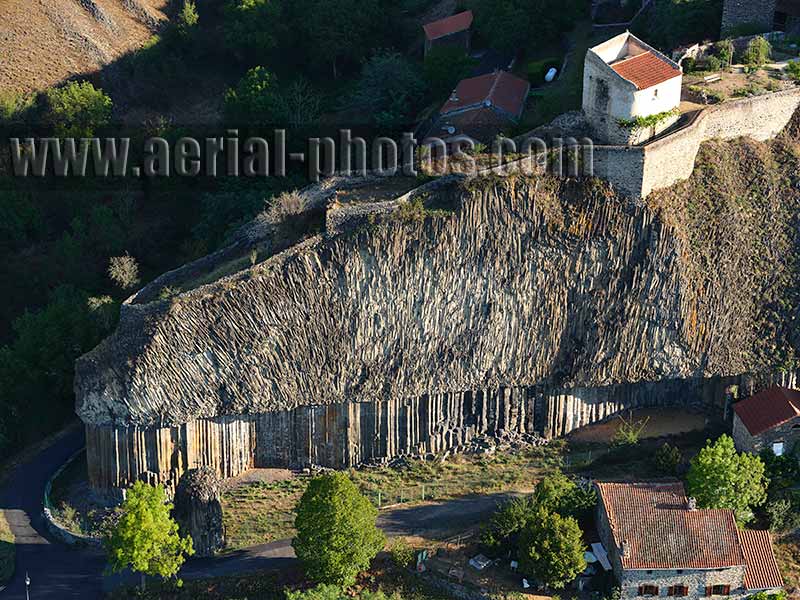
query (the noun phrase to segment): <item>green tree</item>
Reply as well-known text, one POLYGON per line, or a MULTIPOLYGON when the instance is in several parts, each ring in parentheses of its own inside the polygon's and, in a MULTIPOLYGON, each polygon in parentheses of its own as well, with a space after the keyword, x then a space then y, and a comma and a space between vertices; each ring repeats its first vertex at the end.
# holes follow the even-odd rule
POLYGON ((321 583, 330 583, 346 586, 352 585, 359 573, 368 568, 372 559, 384 546, 385 536, 376 526, 377 510, 358 490, 346 474, 338 472, 313 478, 297 505, 295 524, 298 533, 292 544, 296 554, 311 579, 321 583))
POLYGON ((198 24, 199 18, 195 2, 192 0, 185 0, 177 18, 177 27, 178 31, 182 36, 187 37, 189 36, 198 24))
POLYGON ((315 124, 318 120, 321 112, 319 98, 312 86, 305 79, 299 79, 282 90, 278 88, 276 78, 265 67, 259 66, 250 69, 234 88, 228 90, 225 97, 224 108, 226 119, 231 123, 248 123, 258 125, 306 126, 315 124))
POLYGON ((110 120, 113 106, 111 99, 101 90, 96 88, 89 82, 71 82, 62 87, 50 89, 47 93, 48 117, 55 130, 56 136, 67 137, 92 137, 98 129, 108 124, 110 120))
POLYGON ((497 553, 516 552, 520 532, 536 517, 537 507, 534 497, 530 495, 522 498, 514 498, 503 504, 492 516, 481 536, 481 542, 497 553))
POLYGON ((120 518, 106 539, 106 546, 110 568, 114 573, 129 568, 141 574, 141 584, 143 590, 145 585, 145 576, 159 576, 165 579, 176 575, 187 557, 194 553, 191 538, 179 536, 177 523, 169 516, 173 506, 167 503, 163 488, 151 486, 143 482, 136 482, 128 492, 120 510, 120 518))
POLYGON ((436 98, 442 98, 450 94, 460 80, 466 77, 478 62, 466 54, 462 48, 450 46, 438 46, 431 49, 425 57, 424 66, 424 76, 430 95, 436 98))
POLYGON ((687 479, 688 493, 696 499, 701 508, 731 509, 735 514, 737 521, 744 523, 752 519, 752 507, 760 506, 767 500, 766 490, 768 482, 765 476, 765 466, 761 459, 751 454, 736 452, 733 439, 727 435, 722 435, 713 443, 709 440, 704 448, 692 459, 687 479))
POLYGON ((731 66, 733 59, 735 50, 734 45, 731 39, 724 39, 717 42, 714 47, 716 55, 719 59, 722 65, 726 69, 731 66))
POLYGON ((670 476, 676 476, 683 460, 681 452, 678 448, 665 442, 655 453, 653 457, 653 463, 655 468, 659 474, 670 476))
POLYGON ((749 41, 743 56, 743 60, 746 65, 753 67, 760 67, 767 63, 770 59, 772 50, 770 43, 762 36, 758 36, 749 41))
POLYGON ((571 517, 564 517, 541 508, 520 534, 519 562, 523 571, 530 574, 547 586, 554 589, 561 589, 586 568, 582 533, 577 521, 571 517))
POLYGON ((232 0, 225 6, 224 17, 223 34, 226 46, 242 59, 249 59, 250 63, 259 62, 277 46, 284 20, 282 12, 282 2, 278 0, 232 0))
POLYGON ((424 83, 416 67, 400 54, 395 52, 381 52, 365 63, 352 100, 352 106, 357 107, 366 114, 372 115, 374 123, 379 126, 394 127, 407 123, 415 111, 424 94, 424 83))

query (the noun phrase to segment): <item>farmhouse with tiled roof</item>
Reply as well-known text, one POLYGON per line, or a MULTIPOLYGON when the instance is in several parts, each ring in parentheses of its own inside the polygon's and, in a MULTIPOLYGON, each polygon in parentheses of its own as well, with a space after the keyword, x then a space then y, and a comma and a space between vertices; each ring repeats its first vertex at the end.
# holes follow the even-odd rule
POLYGON ((621 589, 622 598, 663 597, 707 598, 741 598, 759 591, 779 590, 783 585, 772 548, 769 531, 738 531, 732 511, 697 509, 692 500, 686 497, 682 482, 607 483, 599 482, 597 486, 599 494, 598 513, 598 529, 621 589))
POLYGON ((800 442, 800 391, 778 386, 774 386, 734 404, 733 435, 736 445, 739 450, 757 453, 764 449, 771 449, 777 456, 792 451, 800 442))
POLYGON ((643 142, 668 128, 678 119, 677 114, 671 114, 679 107, 681 94, 682 72, 679 65, 627 31, 589 49, 584 63, 583 108, 598 142, 616 144, 634 144, 643 142), (624 124, 649 117, 652 122, 646 127, 633 127, 624 124))
POLYGON ((425 55, 434 47, 443 46, 459 47, 464 49, 465 53, 470 51, 471 29, 473 21, 473 11, 467 10, 448 17, 425 24, 423 27, 425 34, 425 55))

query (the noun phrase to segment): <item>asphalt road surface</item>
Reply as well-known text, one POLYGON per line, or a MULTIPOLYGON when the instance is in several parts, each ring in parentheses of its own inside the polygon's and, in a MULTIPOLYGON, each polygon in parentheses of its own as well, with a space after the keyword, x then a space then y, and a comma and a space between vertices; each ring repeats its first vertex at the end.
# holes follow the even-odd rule
MULTIPOLYGON (((128 576, 104 577, 105 560, 101 550, 72 547, 53 541, 48 534, 42 514, 43 491, 47 481, 70 457, 84 446, 83 429, 76 428, 61 436, 50 446, 16 468, 0 489, 0 508, 5 510, 17 542, 17 559, 15 575, 4 591, 0 592, 0 599, 26 600, 25 575, 30 575, 30 600, 91 600, 103 598, 104 591, 125 583, 135 584, 139 578, 128 576)), ((499 503, 508 498, 510 494, 491 494, 381 511, 378 524, 389 536, 404 535, 423 536, 466 528, 488 515, 499 503)), ((186 580, 278 569, 289 565, 296 559, 289 540, 283 540, 209 558, 191 559, 183 567, 180 576, 186 580)))

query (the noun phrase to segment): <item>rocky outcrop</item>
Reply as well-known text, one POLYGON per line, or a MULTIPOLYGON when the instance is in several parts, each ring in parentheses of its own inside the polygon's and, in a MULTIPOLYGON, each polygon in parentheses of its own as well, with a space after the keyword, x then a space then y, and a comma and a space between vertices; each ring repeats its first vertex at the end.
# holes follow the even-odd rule
MULTIPOLYGON (((792 262, 773 263, 771 276, 762 271, 764 250, 747 242, 768 240, 773 250, 794 242, 796 197, 782 178, 798 165, 776 166, 776 156, 790 156, 761 144, 751 157, 766 170, 731 160, 730 171, 714 174, 731 182, 747 181, 760 197, 745 206, 738 195, 711 197, 735 189, 717 181, 712 192, 694 179, 684 186, 683 206, 670 194, 656 195, 650 205, 628 203, 597 181, 560 181, 548 176, 446 178, 384 202, 376 212, 354 206, 352 219, 338 213, 334 228, 308 238, 251 266, 166 300, 125 303, 117 333, 77 362, 77 412, 88 426, 98 485, 118 485, 151 471, 163 481, 199 464, 209 464, 226 476, 256 464, 345 466, 374 458, 419 450, 438 451, 495 428, 558 435, 632 405, 722 401, 743 373, 773 369, 764 347, 783 346, 782 333, 759 327, 764 313, 796 279, 792 262), (751 220, 741 244, 726 245, 718 267, 708 263, 709 249, 692 237, 691 227, 716 227, 714 240, 738 229, 737 210, 751 220), (697 210, 709 203, 711 213, 732 217, 718 223, 697 210)), ((224 252, 202 269, 227 274, 232 257, 224 252)), ((347 195, 329 183, 325 193, 346 213, 347 195)), ((179 274, 166 279, 191 289, 179 274)), ((145 289, 146 298, 159 298, 157 290, 145 289)), ((733 151, 720 144, 716 157, 733 151)))
POLYGON ((188 535, 192 538, 195 555, 201 557, 211 556, 225 547, 225 536, 220 498, 220 481, 215 471, 207 466, 203 468, 190 470, 184 473, 177 486, 174 501, 174 515, 183 535, 188 535))

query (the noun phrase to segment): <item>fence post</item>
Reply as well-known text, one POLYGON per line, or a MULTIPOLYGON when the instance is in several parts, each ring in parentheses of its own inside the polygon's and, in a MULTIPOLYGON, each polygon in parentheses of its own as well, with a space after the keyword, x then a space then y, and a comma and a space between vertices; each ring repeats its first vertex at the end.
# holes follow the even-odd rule
POLYGON ((422 485, 421 500, 424 501, 425 499, 425 486, 423 483, 422 485))
POLYGON ((382 491, 378 490, 377 495, 377 505, 379 509, 381 506, 381 492, 382 491))

